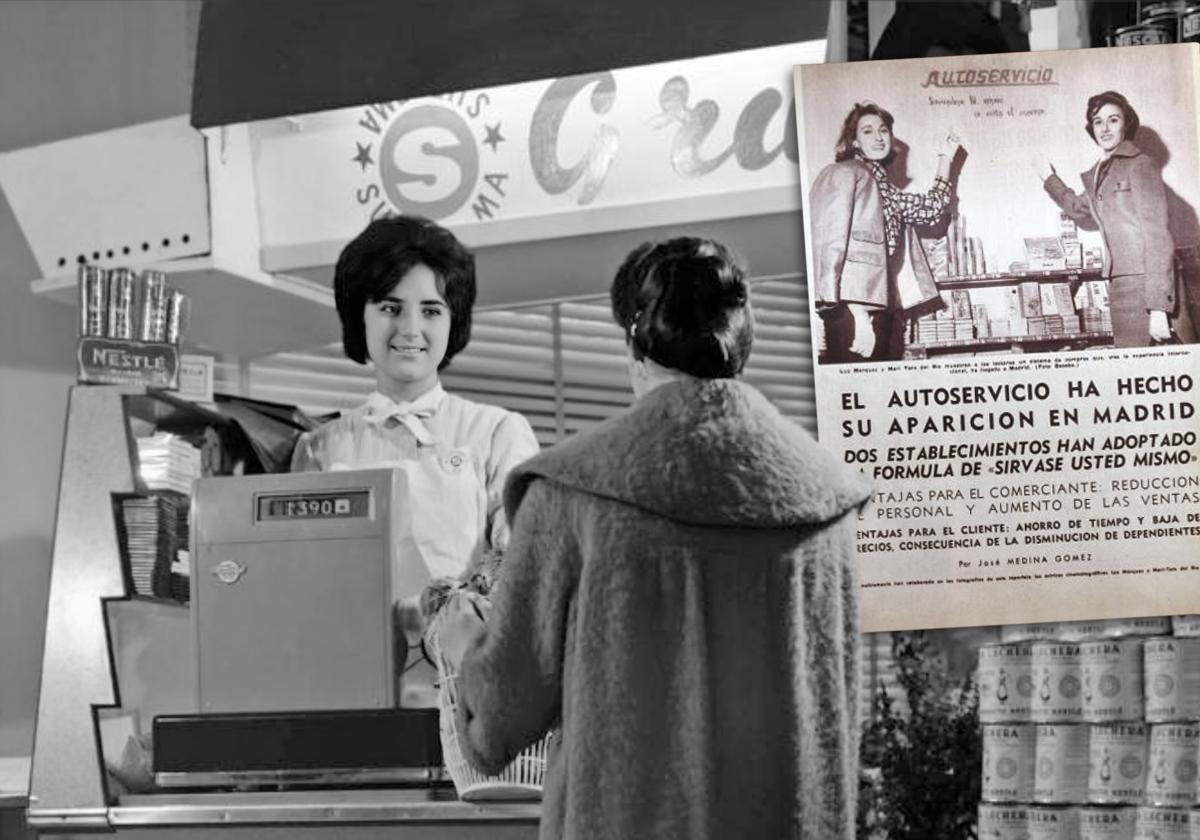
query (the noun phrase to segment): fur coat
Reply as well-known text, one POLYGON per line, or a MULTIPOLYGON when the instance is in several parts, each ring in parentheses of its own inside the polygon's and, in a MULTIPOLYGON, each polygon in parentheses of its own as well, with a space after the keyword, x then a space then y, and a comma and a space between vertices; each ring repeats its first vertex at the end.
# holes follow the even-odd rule
POLYGON ((495 772, 556 724, 562 731, 550 749, 540 837, 570 840, 781 838, 853 839, 857 782, 857 579, 853 543, 857 510, 870 494, 868 481, 842 464, 750 386, 733 380, 671 382, 652 391, 624 413, 534 457, 511 473, 504 498, 514 526, 486 630, 467 647, 459 677, 458 725, 467 758, 485 772, 495 772))

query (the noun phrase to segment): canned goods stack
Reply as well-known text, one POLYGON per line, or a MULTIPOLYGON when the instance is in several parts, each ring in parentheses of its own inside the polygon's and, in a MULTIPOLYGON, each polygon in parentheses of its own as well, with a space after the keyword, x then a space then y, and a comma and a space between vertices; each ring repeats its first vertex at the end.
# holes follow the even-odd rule
POLYGON ((1038 840, 1162 840, 1175 837, 1200 840, 1200 793, 1197 769, 1200 764, 1200 615, 1014 625, 1002 627, 1000 643, 980 647, 977 677, 983 746, 982 791, 978 836, 1038 840))
POLYGON ((1183 21, 1192 10, 1185 8, 1187 4, 1181 0, 1153 0, 1153 2, 1144 2, 1140 4, 1138 23, 1115 29, 1109 37, 1109 46, 1129 46, 1149 44, 1167 44, 1183 40, 1183 21))
POLYGON ((133 341, 169 343, 178 345, 185 329, 188 311, 188 298, 180 292, 168 288, 165 283, 166 276, 161 272, 146 269, 139 275, 127 268, 102 269, 93 265, 81 265, 78 272, 80 336, 133 341))

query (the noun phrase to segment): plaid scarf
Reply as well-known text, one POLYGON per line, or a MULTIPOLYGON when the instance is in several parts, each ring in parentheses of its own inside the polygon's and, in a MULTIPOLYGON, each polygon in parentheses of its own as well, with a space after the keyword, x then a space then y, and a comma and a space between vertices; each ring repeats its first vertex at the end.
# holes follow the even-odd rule
POLYGON ((883 166, 877 161, 867 159, 860 153, 856 153, 857 159, 867 167, 877 184, 881 195, 884 212, 884 230, 888 256, 895 254, 901 234, 902 226, 905 222, 921 225, 933 224, 942 216, 949 204, 950 192, 948 179, 936 175, 933 185, 927 193, 909 193, 899 189, 891 183, 883 166))

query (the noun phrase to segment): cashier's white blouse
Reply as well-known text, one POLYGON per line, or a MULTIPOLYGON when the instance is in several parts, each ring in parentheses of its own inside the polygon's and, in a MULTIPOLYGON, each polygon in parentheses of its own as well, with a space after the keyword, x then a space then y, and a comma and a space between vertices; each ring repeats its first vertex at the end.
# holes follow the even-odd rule
POLYGON ((509 536, 502 505, 503 484, 509 470, 539 451, 539 444, 527 420, 519 414, 497 407, 476 403, 446 392, 439 383, 412 402, 398 403, 376 390, 364 405, 300 437, 293 454, 292 471, 326 471, 391 467, 403 471, 407 483, 403 539, 412 539, 433 578, 461 576, 473 554, 482 548, 504 549, 509 536))

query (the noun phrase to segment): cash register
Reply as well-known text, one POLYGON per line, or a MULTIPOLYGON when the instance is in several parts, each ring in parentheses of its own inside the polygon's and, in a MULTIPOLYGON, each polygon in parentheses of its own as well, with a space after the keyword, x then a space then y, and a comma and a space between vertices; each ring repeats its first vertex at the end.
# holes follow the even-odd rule
POLYGON ((371 470, 202 478, 195 483, 191 513, 191 614, 196 699, 195 714, 159 716, 154 722, 154 766, 156 783, 170 787, 392 783, 432 784, 440 781, 442 761, 436 708, 402 708, 398 686, 409 652, 404 633, 397 630, 395 604, 416 598, 431 578, 420 558, 397 556, 395 534, 405 490, 401 471, 371 470))

